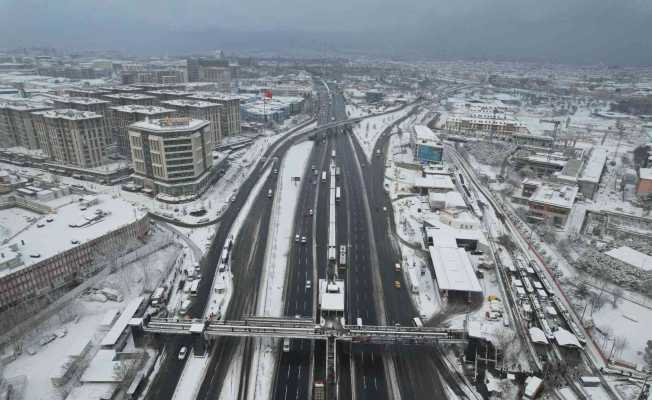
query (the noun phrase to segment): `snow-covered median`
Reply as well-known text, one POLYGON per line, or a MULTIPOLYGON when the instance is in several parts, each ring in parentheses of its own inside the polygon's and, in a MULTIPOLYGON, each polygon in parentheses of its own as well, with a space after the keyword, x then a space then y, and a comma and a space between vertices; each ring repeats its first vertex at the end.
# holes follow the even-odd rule
MULTIPOLYGON (((267 244, 265 264, 257 309, 257 315, 273 316, 281 316, 283 311, 283 291, 285 280, 288 257, 292 240, 292 230, 296 209, 301 188, 301 182, 293 181, 295 177, 303 177, 313 145, 313 141, 307 141, 296 145, 290 148, 281 165, 271 218, 269 239, 267 244)), ((250 373, 250 381, 255 389, 249 391, 249 398, 254 399, 264 397, 271 391, 276 354, 278 347, 274 345, 276 340, 266 338, 257 341, 252 360, 252 367, 250 373)))
POLYGON ((354 134, 362 147, 368 160, 371 160, 373 149, 377 141, 381 134, 385 129, 396 121, 410 112, 411 107, 406 107, 406 108, 387 114, 368 118, 355 125, 353 129, 354 134))

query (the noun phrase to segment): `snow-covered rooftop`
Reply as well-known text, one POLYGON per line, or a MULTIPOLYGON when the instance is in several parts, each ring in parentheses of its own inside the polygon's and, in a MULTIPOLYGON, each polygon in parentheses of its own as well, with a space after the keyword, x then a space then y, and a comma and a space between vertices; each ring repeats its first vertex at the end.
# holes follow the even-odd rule
POLYGON ((586 164, 581 176, 581 180, 594 183, 598 183, 602 174, 607 158, 607 150, 600 148, 594 148, 591 154, 589 159, 586 164))
POLYGON ((414 177, 414 186, 420 188, 432 189, 441 190, 455 190, 455 186, 450 176, 446 175, 441 175, 429 174, 424 177, 418 175, 414 177))
POLYGON ((640 168, 639 171, 639 175, 640 179, 651 180, 652 180, 652 168, 640 168))
POLYGON ((578 187, 564 185, 556 186, 550 186, 542 185, 536 189, 530 198, 530 201, 562 208, 566 208, 570 209, 573 205, 578 192, 578 187))
POLYGON ((209 124, 209 122, 204 120, 183 117, 181 118, 167 118, 147 120, 136 122, 130 125, 130 128, 135 128, 155 132, 167 132, 190 131, 195 131, 209 124))
POLYGON ((429 246, 429 252, 435 271, 437 282, 440 290, 476 292, 483 292, 475 273, 468 255, 463 248, 453 247, 439 247, 429 246))
POLYGON ((117 321, 113 325, 107 334, 106 334, 101 343, 102 347, 110 347, 114 346, 119 338, 142 303, 144 296, 140 296, 128 302, 117 321))
MULTIPOLYGON (((105 98, 115 99, 134 100, 132 101, 141 100, 152 99, 156 99, 156 97, 155 96, 138 93, 130 93, 126 92, 128 93, 119 93, 104 95, 105 98)), ((141 90, 136 88, 135 88, 132 90, 141 90)))
POLYGON ((142 217, 143 213, 124 200, 105 194, 97 195, 98 203, 82 210, 77 202, 60 207, 55 214, 47 216, 52 218, 52 222, 46 222, 45 215, 39 223, 33 224, 20 233, 13 237, 9 245, 15 246, 17 251, 21 253, 24 264, 19 267, 0 270, 0 276, 12 273, 19 269, 36 263, 62 252, 103 235, 130 223, 142 217), (71 227, 70 224, 80 224, 88 222, 88 224, 80 227, 71 227), (104 214, 100 219, 97 213, 101 210, 104 214))
POLYGON ((648 271, 652 271, 652 256, 646 254, 638 251, 627 246, 621 246, 621 247, 605 252, 605 254, 609 256, 625 263, 634 267, 648 271))
POLYGON ((41 115, 46 118, 60 119, 73 120, 79 120, 100 118, 104 117, 102 115, 91 111, 82 111, 74 109, 55 109, 57 110, 39 111, 34 114, 41 115))
POLYGON ((558 328, 554 333, 555 339, 558 344, 563 347, 571 347, 580 348, 582 347, 578 340, 576 336, 568 331, 562 328, 558 328))
POLYGON ((549 343, 544 332, 539 328, 537 327, 531 327, 529 330, 529 334, 531 339, 533 343, 545 344, 549 343))
POLYGON ((344 281, 340 280, 334 282, 328 282, 324 279, 319 279, 319 285, 320 307, 322 311, 333 311, 344 312, 344 281), (333 286, 337 288, 337 292, 333 291, 333 286))
POLYGON ((55 98, 55 101, 71 104, 87 105, 98 104, 110 104, 110 101, 89 97, 62 96, 62 97, 55 98))
POLYGON ((120 112, 133 113, 147 115, 154 115, 163 113, 167 112, 171 113, 177 110, 156 106, 134 105, 125 105, 119 106, 111 107, 112 110, 120 112))
POLYGON ((208 101, 201 100, 195 99, 180 99, 176 100, 171 100, 160 102, 170 106, 183 107, 202 108, 217 107, 221 107, 221 105, 216 103, 212 103, 208 101))

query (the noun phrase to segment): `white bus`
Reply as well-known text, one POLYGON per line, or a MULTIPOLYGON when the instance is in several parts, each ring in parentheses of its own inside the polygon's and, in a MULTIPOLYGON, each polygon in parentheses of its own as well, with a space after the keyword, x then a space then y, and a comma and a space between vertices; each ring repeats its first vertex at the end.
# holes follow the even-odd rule
POLYGON ((150 302, 152 306, 157 306, 163 302, 164 302, 164 295, 165 289, 162 287, 158 287, 153 293, 151 297, 151 302, 150 302))
POLYGON ((197 296, 200 280, 198 279, 192 282, 190 289, 190 295, 192 296, 197 296))
POLYGON ((414 317, 413 319, 413 323, 415 327, 419 328, 423 328, 423 324, 420 318, 418 317, 414 317))

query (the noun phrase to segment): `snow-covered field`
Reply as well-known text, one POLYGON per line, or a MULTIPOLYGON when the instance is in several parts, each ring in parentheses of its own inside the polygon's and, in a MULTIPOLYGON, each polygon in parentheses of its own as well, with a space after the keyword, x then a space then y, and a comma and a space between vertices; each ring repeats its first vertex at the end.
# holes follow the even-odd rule
POLYGON ((376 116, 368 118, 355 125, 353 129, 354 135, 358 140, 362 147, 368 160, 371 160, 373 149, 378 139, 383 131, 394 122, 410 112, 411 107, 407 107, 403 109, 389 114, 376 116))
MULTIPOLYGON (((270 226, 270 233, 266 253, 266 260, 257 310, 257 315, 274 316, 282 316, 283 310, 283 294, 288 256, 292 242, 292 230, 298 199, 302 184, 292 180, 292 177, 303 176, 313 145, 313 141, 307 141, 291 147, 283 160, 279 174, 270 226)), ((278 348, 275 340, 265 339, 257 341, 253 356, 249 382, 255 385, 255 390, 249 392, 252 400, 270 392, 272 385, 273 371, 278 348)))

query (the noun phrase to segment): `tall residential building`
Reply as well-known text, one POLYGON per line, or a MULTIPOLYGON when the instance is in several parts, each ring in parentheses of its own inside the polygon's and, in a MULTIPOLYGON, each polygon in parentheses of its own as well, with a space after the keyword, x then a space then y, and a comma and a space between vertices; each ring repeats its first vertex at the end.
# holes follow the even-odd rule
POLYGON ((222 137, 241 134, 240 98, 236 96, 219 92, 196 92, 187 97, 190 99, 194 99, 203 100, 222 105, 221 112, 221 121, 222 137))
POLYGON ((110 139, 103 116, 95 112, 72 109, 59 109, 35 112, 35 125, 41 147, 46 154, 57 163, 86 168, 98 167, 104 163, 105 158, 110 139))
POLYGON ((219 104, 201 100, 191 99, 180 99, 178 100, 161 101, 161 105, 170 107, 177 110, 174 116, 184 117, 188 117, 196 119, 206 120, 210 122, 209 126, 209 130, 212 136, 212 141, 214 146, 215 146, 222 142, 223 134, 221 127, 221 112, 222 106, 219 104))
POLYGON ((67 89, 66 92, 67 96, 74 97, 96 97, 98 98, 102 96, 110 93, 109 91, 97 89, 67 89))
POLYGON ((195 82, 203 80, 201 70, 208 67, 229 67, 228 61, 224 59, 199 57, 201 58, 189 58, 186 60, 187 66, 187 76, 189 82, 195 82))
POLYGON ((209 172, 212 166, 212 155, 213 145, 208 121, 182 117, 184 118, 167 118, 137 122, 129 126, 129 136, 132 154, 133 174, 134 181, 155 192, 163 199, 167 196, 178 197, 194 198, 206 188, 209 182, 209 172))
POLYGON ((36 149, 41 148, 34 124, 34 117, 31 113, 37 111, 42 111, 51 108, 40 103, 19 100, 15 101, 0 102, 0 146, 5 147, 21 146, 30 149, 36 149))
POLYGON ((170 89, 166 89, 164 90, 155 90, 147 92, 147 94, 155 96, 159 101, 163 101, 181 99, 186 98, 192 94, 192 92, 182 90, 170 89))
POLYGON ((111 107, 111 124, 113 138, 113 142, 117 144, 119 153, 127 157, 131 157, 131 151, 129 141, 128 127, 133 123, 147 119, 158 119, 173 116, 175 110, 151 105, 145 105, 131 104, 111 107))
POLYGON ((89 111, 97 113, 105 117, 105 122, 108 123, 108 110, 111 105, 111 101, 90 97, 74 97, 62 96, 54 99, 54 103, 55 109, 63 109, 67 108, 74 109, 81 111, 89 111))
POLYGON ((106 100, 110 101, 113 105, 117 106, 122 105, 134 105, 151 106, 158 102, 157 97, 140 93, 127 93, 124 92, 120 93, 116 93, 103 96, 106 100))

